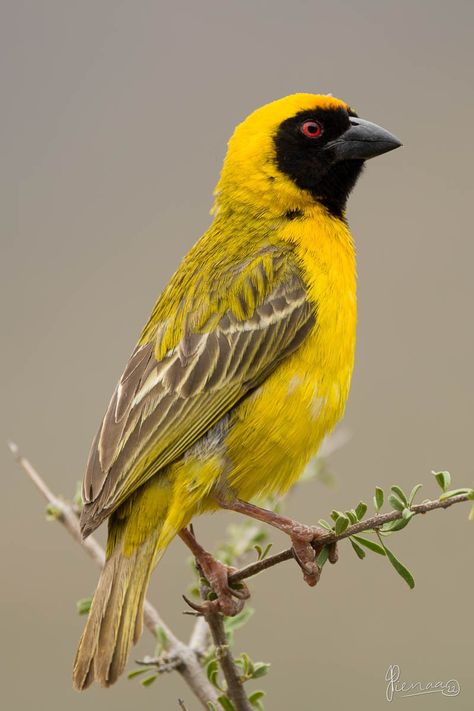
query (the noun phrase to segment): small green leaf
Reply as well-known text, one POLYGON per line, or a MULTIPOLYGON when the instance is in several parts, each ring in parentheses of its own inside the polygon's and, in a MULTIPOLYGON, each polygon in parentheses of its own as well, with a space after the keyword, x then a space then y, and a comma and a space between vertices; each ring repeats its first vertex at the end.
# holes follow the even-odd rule
POLYGON ((157 678, 157 673, 146 678, 141 681, 142 686, 147 687, 154 683, 154 682, 157 678))
POLYGON ((459 495, 465 494, 470 495, 472 491, 473 497, 474 495, 474 490, 473 490, 469 488, 460 488, 458 489, 457 489, 446 491, 441 495, 440 494, 439 500, 442 501, 453 497, 459 495))
POLYGON ((336 522, 339 517, 344 516, 344 513, 340 511, 334 510, 332 510, 330 515, 333 521, 336 522))
POLYGON ((220 689, 220 684, 219 686, 218 680, 219 666, 217 660, 214 658, 209 661, 206 668, 206 672, 208 679, 216 688, 220 689))
POLYGON ((383 533, 390 533, 401 530, 406 527, 411 519, 411 517, 407 519, 403 518, 399 519, 384 524, 380 530, 383 533))
POLYGON ((418 492, 422 487, 422 484, 418 483, 420 484, 415 485, 411 491, 408 502, 410 506, 412 505, 415 498, 418 492))
POLYGON ((246 653, 242 653, 239 657, 234 660, 235 664, 242 669, 243 676, 247 678, 251 678, 253 673, 253 667, 254 669, 253 663, 250 658, 246 653))
POLYGON ((383 547, 379 545, 375 542, 369 539, 363 538, 364 537, 354 535, 353 537, 358 543, 372 551, 380 555, 385 556, 385 551, 383 547))
POLYGON ((318 555, 316 559, 316 563, 321 570, 328 558, 329 552, 328 546, 324 546, 323 548, 318 555))
POLYGON ((346 515, 349 519, 351 524, 354 524, 358 522, 357 516, 354 509, 352 509, 345 512, 346 515))
POLYGON ((376 511, 380 511, 383 505, 384 501, 384 494, 383 490, 379 487, 376 487, 375 491, 374 500, 374 506, 376 510, 376 511))
POLYGON ((62 508, 58 505, 49 502, 46 506, 46 521, 54 521, 59 519, 62 515, 62 508))
POLYGON ((78 614, 81 615, 86 615, 89 613, 92 602, 92 598, 90 597, 86 597, 88 598, 83 598, 78 600, 76 603, 76 609, 78 614))
POLYGON ((365 557, 366 553, 365 552, 353 539, 353 537, 349 537, 350 542, 352 547, 359 558, 360 559, 366 558, 365 557))
POLYGON ((210 701, 208 701, 207 704, 209 711, 218 711, 218 710, 214 703, 210 701))
POLYGON ((341 534, 346 530, 350 523, 349 519, 345 514, 341 514, 336 520, 335 525, 335 531, 336 535, 340 535, 341 534))
POLYGON ((332 531, 332 527, 331 526, 328 522, 323 519, 319 519, 318 524, 322 527, 330 531, 332 531))
POLYGON ((387 557, 394 568, 398 573, 405 581, 411 590, 415 587, 415 582, 412 575, 408 570, 395 556, 384 544, 380 536, 379 537, 380 542, 385 551, 387 557))
POLYGON ((402 512, 402 518, 405 520, 409 520, 417 513, 409 508, 404 508, 402 512))
POLYGON ((397 495, 391 494, 389 497, 389 502, 393 509, 394 509, 401 512, 405 507, 405 506, 404 502, 399 499, 397 495))
POLYGON ((127 678, 131 680, 132 679, 146 673, 150 672, 151 668, 152 667, 144 667, 144 668, 132 670, 132 671, 128 673, 127 678))
POLYGON ((469 514, 468 519, 470 521, 474 521, 474 505, 473 505, 469 514))
POLYGON ((225 711, 235 711, 235 708, 233 704, 230 699, 226 696, 222 695, 218 697, 218 700, 224 710, 225 711))
POLYGON ((359 521, 363 518, 366 512, 368 507, 366 503, 361 501, 357 506, 355 510, 355 513, 359 521))
POLYGON ((264 676, 268 673, 270 667, 269 663, 260 662, 256 662, 253 667, 253 671, 252 678, 255 679, 260 678, 264 676))
POLYGON ((436 472, 432 471, 433 474, 437 482, 441 489, 445 492, 448 490, 451 483, 451 476, 449 472, 445 471, 436 472))
POLYGON ((258 544, 254 544, 254 548, 257 552, 258 560, 263 560, 268 554, 272 547, 272 543, 270 541, 262 550, 262 547, 258 544))
POLYGON ((392 493, 400 499, 405 505, 406 506, 408 506, 408 500, 406 495, 404 491, 398 486, 394 484, 391 488, 392 493))
POLYGON ((261 699, 265 696, 265 692, 257 690, 259 691, 252 692, 248 698, 249 703, 258 711, 263 711, 264 708, 262 702, 261 704, 261 699))

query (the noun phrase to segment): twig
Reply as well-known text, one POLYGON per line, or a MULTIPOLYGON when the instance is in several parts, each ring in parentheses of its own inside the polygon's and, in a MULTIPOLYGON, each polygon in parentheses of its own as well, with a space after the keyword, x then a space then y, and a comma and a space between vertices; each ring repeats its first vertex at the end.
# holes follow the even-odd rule
MULTIPOLYGON (((207 679, 198 659, 197 652, 177 638, 163 620, 154 606, 147 600, 144 607, 144 621, 146 626, 156 639, 158 628, 163 630, 167 639, 167 651, 170 657, 180 658, 180 663, 177 669, 205 709, 209 708, 207 702, 212 701, 216 706, 218 703, 216 691, 207 679)), ((57 520, 62 524, 74 539, 78 543, 83 547, 91 558, 102 568, 105 560, 105 552, 96 540, 91 536, 84 540, 81 535, 78 519, 72 506, 53 494, 37 471, 29 461, 21 455, 16 444, 9 443, 10 450, 15 460, 26 473, 43 496, 54 508, 57 520)))
MULTIPOLYGON (((318 546, 325 545, 371 530, 377 531, 385 524, 402 518, 402 512, 392 511, 384 514, 378 514, 370 518, 361 521, 348 527, 344 532, 338 535, 329 531, 318 538, 318 546)), ((229 576, 229 583, 235 583, 255 575, 280 563, 294 558, 293 549, 290 548, 244 567, 229 576)), ((445 509, 455 504, 471 500, 467 494, 462 494, 443 500, 426 501, 420 504, 411 506, 410 510, 417 514, 424 514, 435 509, 445 509)))
POLYGON ((224 626, 224 617, 219 613, 215 612, 205 613, 205 618, 210 629, 216 651, 216 657, 220 665, 227 684, 227 688, 226 693, 233 703, 236 711, 252 711, 251 707, 244 689, 243 683, 239 675, 232 656, 226 637, 224 626))
POLYGON ((178 703, 182 711, 187 711, 184 701, 182 699, 178 699, 178 703))

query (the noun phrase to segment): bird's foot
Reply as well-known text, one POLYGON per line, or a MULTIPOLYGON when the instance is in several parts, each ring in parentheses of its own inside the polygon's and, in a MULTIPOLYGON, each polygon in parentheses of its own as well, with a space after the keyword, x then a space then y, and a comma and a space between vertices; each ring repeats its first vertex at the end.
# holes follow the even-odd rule
MULTIPOLYGON (((310 526, 294 521, 292 526, 287 531, 291 539, 293 551, 295 559, 301 568, 303 572, 304 579, 309 586, 315 586, 320 579, 321 571, 317 563, 317 558, 325 545, 317 542, 328 533, 326 530, 317 526, 310 526)), ((336 542, 329 545, 328 560, 332 563, 337 562, 338 555, 336 542)))
POLYGON ((250 592, 246 584, 242 582, 238 583, 238 587, 230 587, 228 579, 230 574, 236 571, 236 569, 226 565, 216 559, 209 553, 205 551, 196 557, 196 561, 200 572, 202 576, 207 582, 211 591, 212 599, 208 599, 201 603, 196 603, 186 598, 184 598, 188 605, 196 612, 203 615, 214 612, 219 612, 226 616, 235 616, 243 609, 245 602, 250 596, 250 592))
POLYGON ((192 552, 195 558, 198 569, 201 575, 207 582, 206 588, 209 588, 212 598, 200 603, 196 603, 183 596, 188 605, 196 612, 203 615, 213 612, 219 612, 226 616, 235 616, 243 609, 245 602, 250 596, 250 592, 245 582, 240 582, 233 586, 229 585, 229 575, 236 571, 236 569, 223 564, 203 548, 196 540, 193 530, 183 529, 179 535, 192 552))

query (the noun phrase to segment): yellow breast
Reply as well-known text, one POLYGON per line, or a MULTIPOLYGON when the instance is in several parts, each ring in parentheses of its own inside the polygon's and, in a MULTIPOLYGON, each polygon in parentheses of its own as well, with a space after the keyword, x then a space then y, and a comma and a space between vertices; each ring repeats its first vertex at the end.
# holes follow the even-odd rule
POLYGON ((315 454, 324 436, 332 429, 343 413, 349 390, 354 358, 356 319, 356 285, 355 256, 352 239, 346 225, 339 220, 330 218, 317 207, 304 219, 288 223, 278 236, 292 242, 300 263, 310 298, 317 310, 315 327, 302 346, 276 370, 254 394, 239 406, 237 414, 238 419, 229 434, 226 443, 231 468, 228 474, 229 483, 240 497, 246 499, 275 492, 282 493, 300 476, 310 457, 315 454))

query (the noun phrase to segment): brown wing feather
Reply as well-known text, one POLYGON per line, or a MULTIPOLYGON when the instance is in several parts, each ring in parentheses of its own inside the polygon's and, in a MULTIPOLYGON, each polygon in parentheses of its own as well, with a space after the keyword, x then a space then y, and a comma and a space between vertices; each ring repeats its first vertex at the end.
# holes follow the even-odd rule
POLYGON ((131 357, 115 391, 91 451, 83 489, 85 505, 80 523, 85 535, 91 532, 139 486, 166 465, 178 458, 253 388, 263 381, 279 362, 298 347, 314 323, 315 306, 308 302, 304 286, 298 274, 293 271, 256 307, 252 316, 240 321, 229 308, 223 313, 212 331, 197 333, 187 330, 178 345, 157 362, 154 355, 156 340, 137 347, 131 357))

